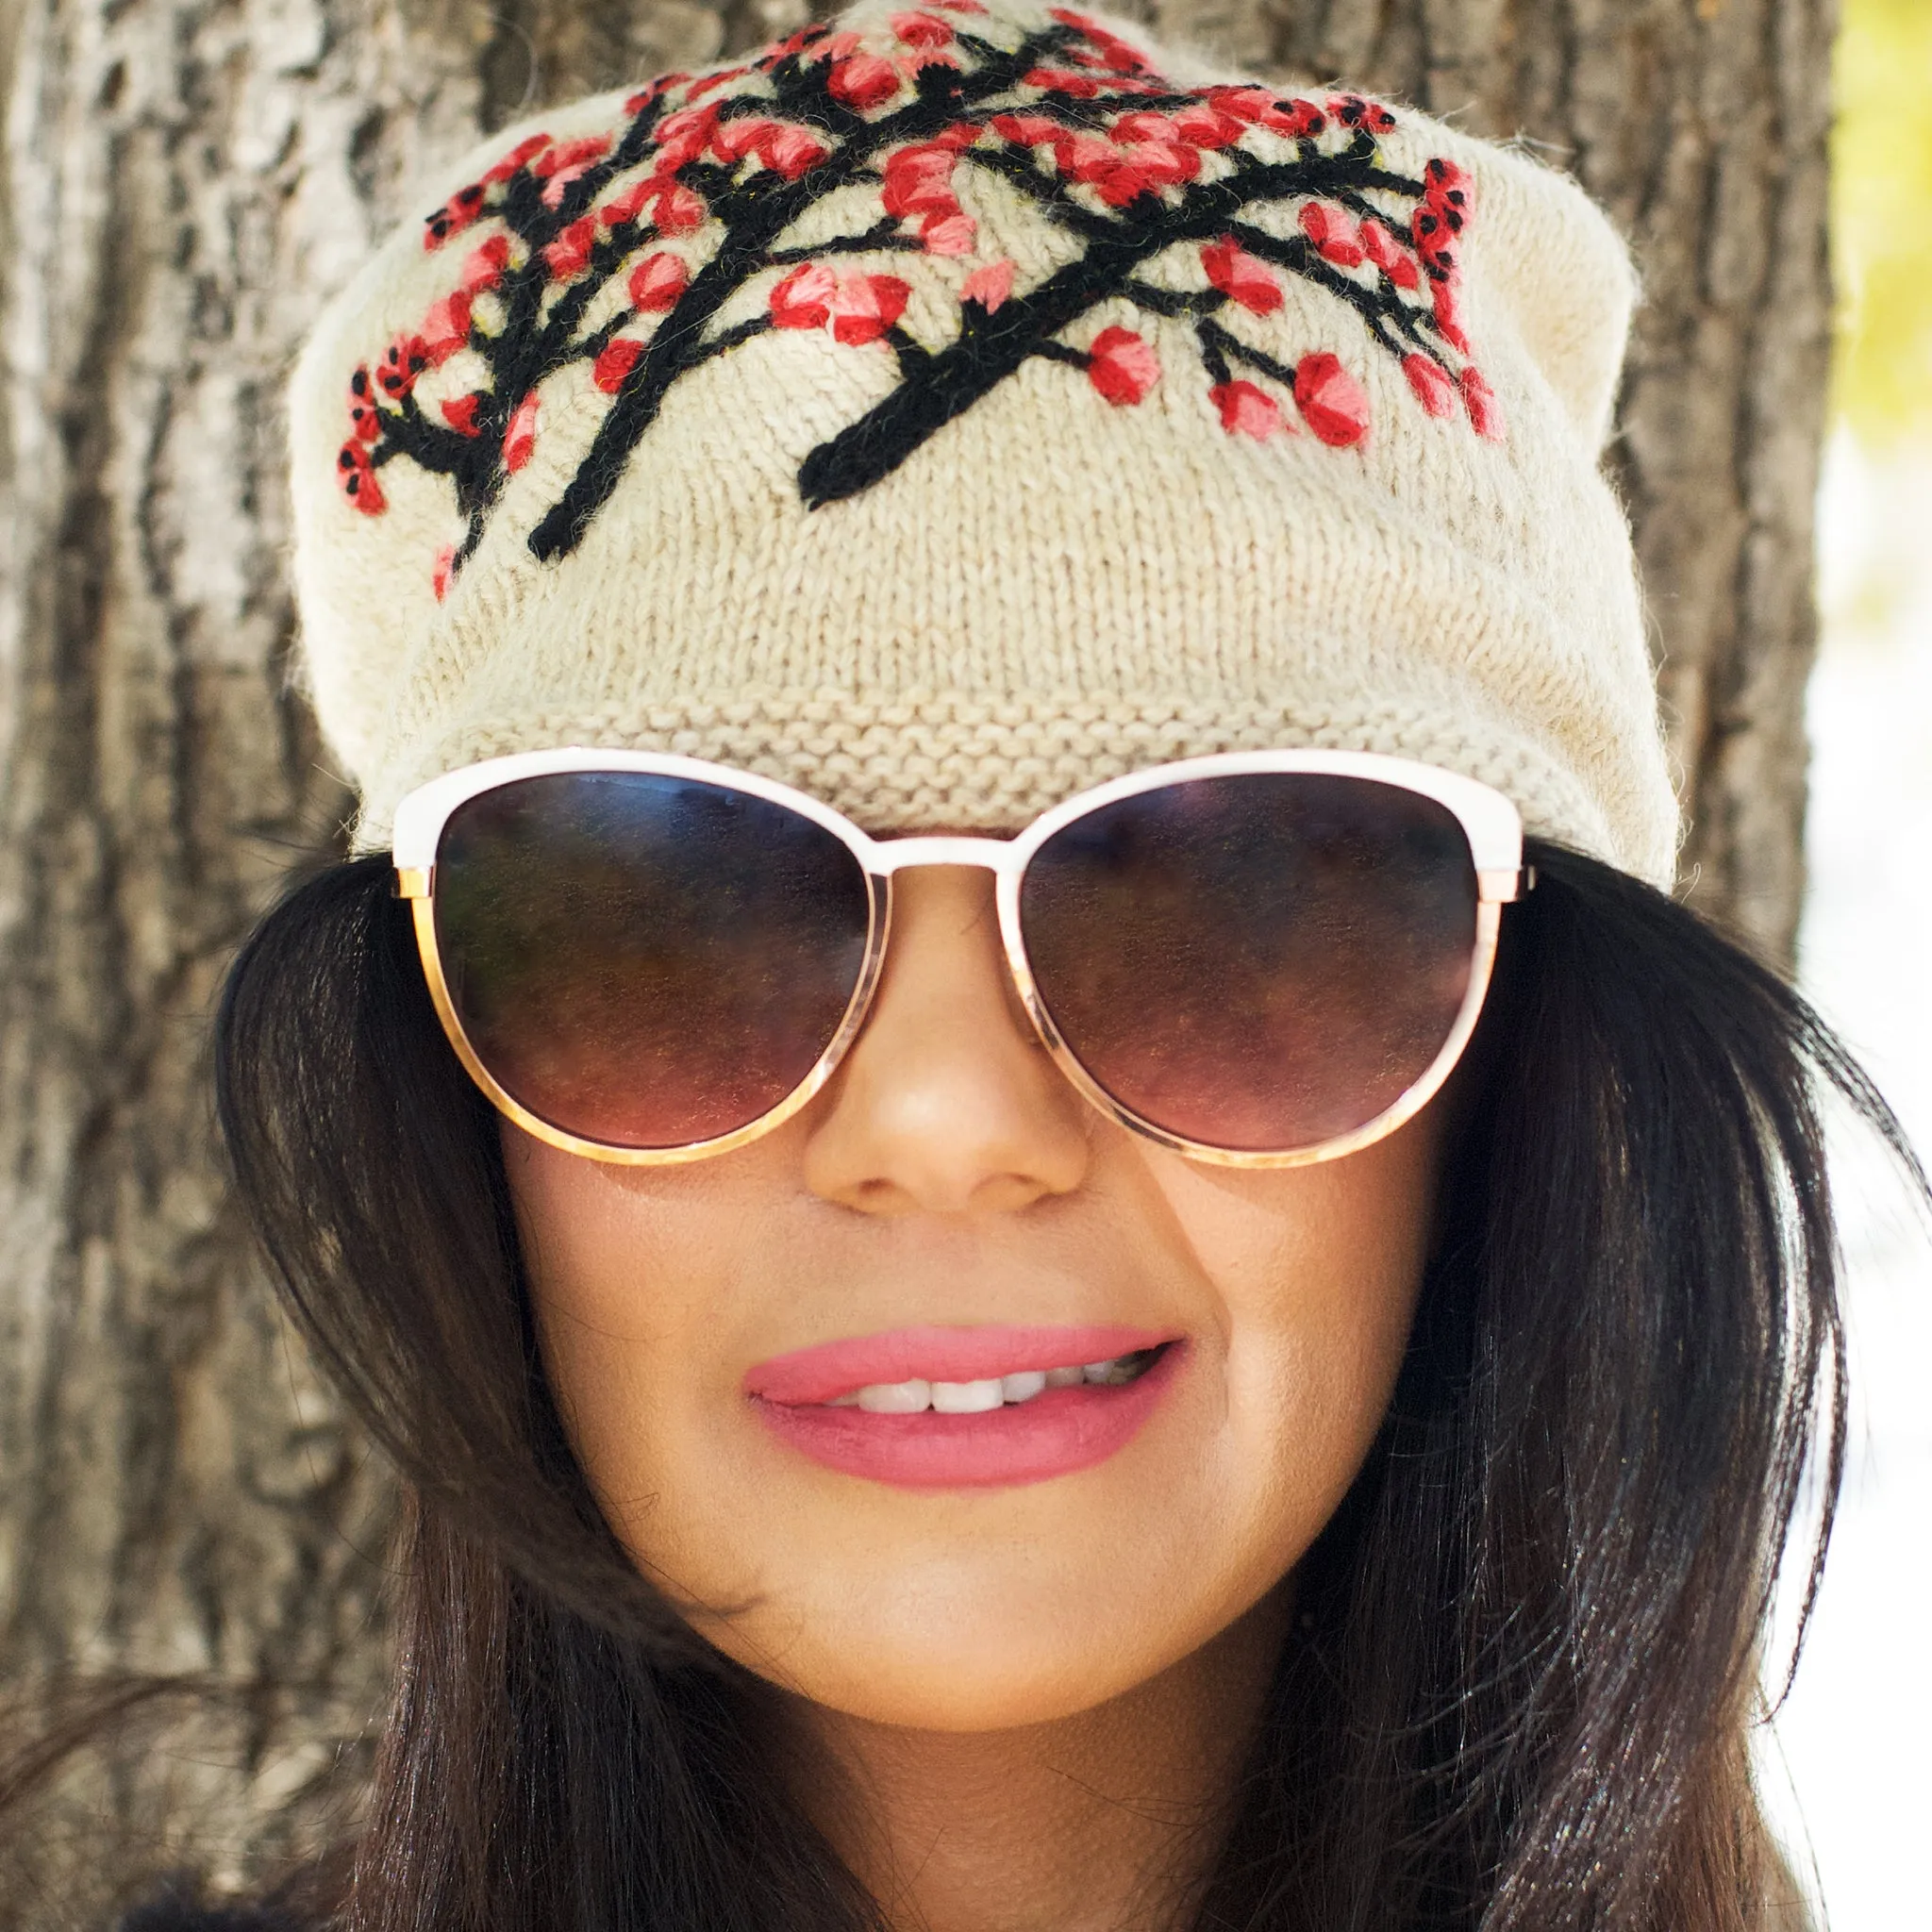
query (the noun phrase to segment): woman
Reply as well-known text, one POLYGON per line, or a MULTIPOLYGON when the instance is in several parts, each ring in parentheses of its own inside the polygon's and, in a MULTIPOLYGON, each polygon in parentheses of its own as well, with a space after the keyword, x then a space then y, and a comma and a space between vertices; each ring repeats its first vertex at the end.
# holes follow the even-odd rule
POLYGON ((355 858, 295 890, 238 960, 221 1020, 221 1107, 241 1185, 298 1318, 403 1472, 411 1504, 395 1704, 341 1914, 354 1927, 1750 1927, 1786 1904, 1746 1762, 1767 1596, 1807 1456, 1837 1472, 1839 1327, 1813 1079, 1884 1108, 1790 991, 1667 897, 1676 830, 1625 532, 1597 471, 1633 291, 1620 244, 1576 189, 1526 159, 1353 94, 1282 95, 1065 9, 944 0, 807 29, 741 64, 584 103, 495 140, 324 317, 293 388, 297 565, 310 691, 361 796, 355 858))

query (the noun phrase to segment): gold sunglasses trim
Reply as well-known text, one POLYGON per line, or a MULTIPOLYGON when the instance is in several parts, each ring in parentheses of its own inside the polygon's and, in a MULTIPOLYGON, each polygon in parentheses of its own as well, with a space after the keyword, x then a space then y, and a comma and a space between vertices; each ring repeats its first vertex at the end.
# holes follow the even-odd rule
POLYGON ((804 1108, 833 1077, 861 1029, 876 991, 890 941, 892 874, 917 866, 965 865, 992 871, 1003 955, 1035 1035, 1070 1084, 1105 1116, 1150 1141, 1202 1162, 1241 1169, 1292 1168, 1344 1158, 1396 1131, 1433 1099, 1457 1063, 1475 1027, 1491 980, 1503 908, 1534 883, 1522 867, 1522 824, 1513 804, 1491 787, 1439 768, 1378 754, 1314 751, 1211 755, 1153 767, 1076 794, 1036 819, 1015 837, 913 837, 877 841, 821 800, 755 774, 683 757, 571 747, 491 759, 445 774, 410 793, 397 809, 393 849, 396 895, 410 902, 414 933, 431 999, 446 1036, 469 1076, 506 1118, 548 1146, 614 1165, 678 1165, 731 1151, 774 1131, 804 1108), (1021 939, 1019 896, 1025 867, 1042 844, 1067 824, 1115 800, 1195 778, 1296 773, 1361 777, 1432 798, 1456 816, 1470 844, 1478 893, 1470 975, 1456 1020, 1430 1066, 1386 1108, 1357 1129, 1300 1148, 1262 1151, 1227 1149, 1179 1136, 1141 1116, 1105 1090, 1066 1046, 1039 992, 1021 939), (435 853, 448 816, 468 800, 525 777, 604 771, 689 778, 786 806, 838 836, 860 865, 868 888, 869 924, 858 978, 839 1026, 809 1074, 773 1108, 729 1133, 674 1146, 638 1149, 577 1137, 535 1114, 503 1088, 477 1056, 458 1015, 442 968, 435 922, 435 853))

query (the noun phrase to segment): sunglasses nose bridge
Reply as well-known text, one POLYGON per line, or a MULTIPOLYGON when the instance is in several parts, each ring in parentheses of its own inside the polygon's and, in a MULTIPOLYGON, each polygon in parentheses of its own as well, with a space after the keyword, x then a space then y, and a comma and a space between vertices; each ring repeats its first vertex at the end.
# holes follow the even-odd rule
POLYGON ((958 866, 984 869, 999 874, 1010 868, 1015 843, 1006 840, 968 836, 917 836, 873 842, 865 858, 873 873, 889 876, 902 871, 922 867, 958 866))

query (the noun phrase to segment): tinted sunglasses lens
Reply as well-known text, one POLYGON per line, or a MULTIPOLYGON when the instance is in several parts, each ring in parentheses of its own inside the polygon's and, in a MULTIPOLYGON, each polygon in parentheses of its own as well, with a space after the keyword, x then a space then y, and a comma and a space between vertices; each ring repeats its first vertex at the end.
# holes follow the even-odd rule
POLYGON ((453 1006, 475 1053, 500 1087, 537 1118, 577 1137, 626 1148, 666 1148, 724 1136, 765 1115, 801 1085, 837 1034, 861 974, 870 920, 868 883, 858 858, 835 835, 791 808, 730 789, 658 774, 605 772, 546 775, 508 783, 464 803, 448 819, 437 852, 434 908, 440 958, 453 1006))
POLYGON ((1034 857, 1021 884, 1021 924, 1038 991, 1067 1047, 1103 1089, 1148 1124, 1187 1140, 1232 1151, 1286 1152, 1350 1133, 1381 1114, 1428 1069, 1453 1031, 1474 968, 1477 889, 1468 840, 1453 812, 1416 792, 1363 779, 1299 774, 1256 774, 1180 782, 1100 807, 1051 837, 1034 857))

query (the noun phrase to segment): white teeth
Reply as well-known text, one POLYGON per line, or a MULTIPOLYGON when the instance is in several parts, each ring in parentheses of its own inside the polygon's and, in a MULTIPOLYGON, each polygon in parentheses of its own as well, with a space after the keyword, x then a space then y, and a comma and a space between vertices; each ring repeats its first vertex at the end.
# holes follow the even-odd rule
POLYGON ((906 1414, 922 1412, 931 1405, 932 1385, 921 1378, 891 1384, 869 1385, 858 1391, 858 1406, 866 1412, 888 1414, 906 1414))
POLYGON ((965 1414, 985 1412, 1000 1407, 1004 1401, 1003 1379, 996 1377, 961 1383, 936 1381, 931 1384, 931 1407, 939 1413, 965 1414))
POLYGON ((918 1378, 889 1384, 870 1385, 830 1400, 826 1406, 852 1407, 875 1414, 916 1414, 929 1410, 949 1414, 973 1414, 1030 1401, 1047 1390, 1089 1385, 1119 1387, 1137 1379, 1152 1360, 1156 1351, 1146 1350, 1095 1363, 1025 1372, 965 1382, 930 1381, 918 1378))

